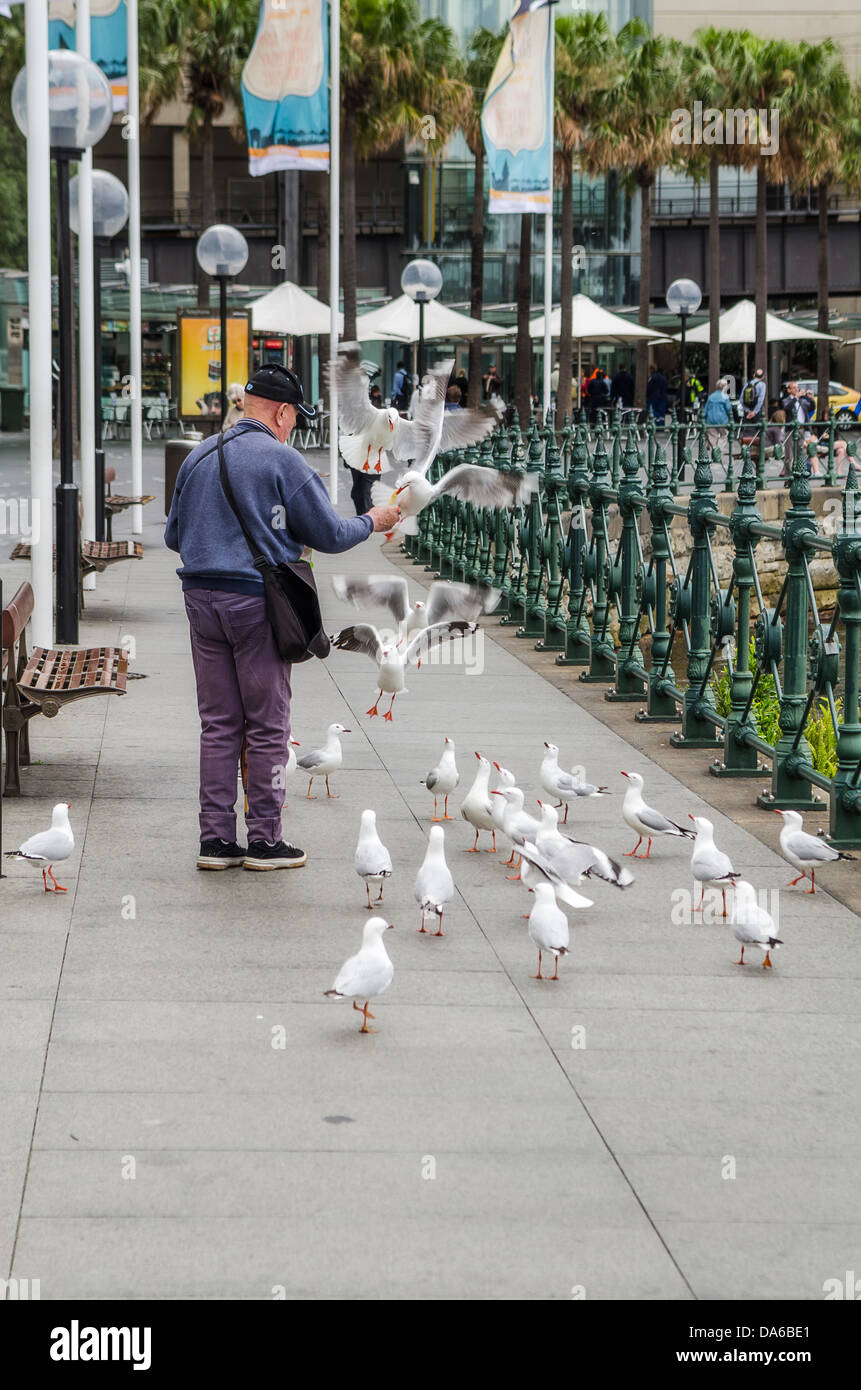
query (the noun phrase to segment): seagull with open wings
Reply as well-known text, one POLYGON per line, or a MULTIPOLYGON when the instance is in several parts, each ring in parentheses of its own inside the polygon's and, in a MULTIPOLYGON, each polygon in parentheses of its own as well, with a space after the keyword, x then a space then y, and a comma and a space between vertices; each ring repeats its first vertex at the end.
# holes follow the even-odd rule
POLYGON ((431 585, 426 600, 411 605, 407 580, 404 576, 374 574, 367 576, 334 575, 331 581, 338 598, 362 610, 375 607, 388 609, 397 625, 400 645, 421 630, 448 621, 476 622, 482 614, 492 612, 500 602, 501 592, 489 586, 435 580, 431 585))
POLYGON ((404 648, 394 644, 384 644, 381 634, 372 624, 360 623, 341 630, 332 640, 332 645, 339 650, 363 653, 373 659, 378 671, 378 697, 373 707, 365 712, 372 717, 379 714, 378 703, 384 694, 391 694, 390 706, 383 716, 386 721, 393 721, 392 709, 397 693, 405 693, 405 670, 407 664, 417 664, 428 651, 446 641, 475 631, 475 624, 460 621, 439 623, 419 631, 404 648))

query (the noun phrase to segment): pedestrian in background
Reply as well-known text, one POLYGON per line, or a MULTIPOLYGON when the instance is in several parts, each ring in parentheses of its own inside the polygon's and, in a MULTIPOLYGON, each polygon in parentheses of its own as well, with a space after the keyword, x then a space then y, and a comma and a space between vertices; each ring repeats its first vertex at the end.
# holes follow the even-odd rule
POLYGON ((668 385, 667 378, 654 362, 650 367, 650 374, 646 388, 646 398, 647 410, 654 416, 656 425, 660 427, 664 426, 667 409, 668 385))
POLYGON ((730 384, 728 378, 724 377, 719 379, 713 392, 707 397, 703 410, 703 421, 707 427, 706 434, 708 447, 710 452, 715 448, 720 448, 722 464, 727 467, 729 456, 728 427, 732 419, 732 405, 730 395, 730 384))

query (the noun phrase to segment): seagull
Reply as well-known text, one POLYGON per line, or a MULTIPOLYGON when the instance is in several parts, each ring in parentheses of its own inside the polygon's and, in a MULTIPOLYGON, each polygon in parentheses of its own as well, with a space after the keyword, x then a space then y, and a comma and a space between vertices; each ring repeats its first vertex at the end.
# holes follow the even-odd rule
POLYGON ((580 797, 589 797, 609 794, 607 787, 584 782, 573 773, 567 773, 560 769, 558 763, 559 749, 557 745, 545 741, 544 746, 547 751, 542 761, 539 775, 542 787, 546 792, 559 798, 559 805, 565 804, 565 814, 562 823, 567 823, 568 813, 568 803, 580 797))
POLYGON ((766 953, 762 968, 772 968, 769 951, 784 943, 774 935, 775 924, 769 912, 757 904, 755 890, 750 883, 742 879, 736 879, 732 917, 733 933, 741 945, 741 954, 736 964, 743 965, 745 947, 754 946, 766 953))
POLYGON ((74 838, 69 819, 70 803, 58 803, 53 807, 51 826, 49 830, 36 833, 25 841, 17 851, 6 852, 6 857, 19 859, 33 865, 42 871, 43 883, 46 892, 66 892, 67 888, 58 884, 53 873, 53 865, 69 858, 74 848, 74 838), (46 874, 50 877, 53 887, 48 886, 46 874))
POLYGON ((369 910, 372 906, 369 885, 371 881, 379 883, 379 893, 375 901, 379 903, 383 898, 384 880, 392 875, 392 860, 389 852, 382 843, 376 828, 376 815, 373 810, 367 809, 362 812, 358 842, 354 860, 356 872, 365 881, 369 910))
MULTIPOLYGON (((524 803, 524 793, 519 787, 512 785, 495 791, 490 795, 500 797, 503 814, 501 829, 514 846, 509 860, 506 865, 513 864, 514 856, 525 841, 534 842, 542 824, 523 809, 524 803)), ((514 875, 512 881, 517 881, 522 875, 514 875)))
MULTIPOLYGON (((501 472, 494 468, 467 463, 456 465, 435 484, 429 482, 424 472, 414 467, 401 474, 390 500, 399 504, 403 516, 386 535, 388 541, 396 534, 413 535, 418 533, 418 514, 442 495, 449 495, 468 502, 479 508, 511 508, 526 505, 539 488, 539 475, 535 473, 501 472)), ((447 419, 463 412, 450 412, 447 419)))
POLYGON ((578 893, 555 872, 547 861, 539 852, 533 842, 526 841, 520 846, 521 864, 520 880, 531 890, 542 882, 552 884, 557 899, 574 908, 586 908, 593 905, 593 901, 578 893))
POLYGON ((447 621, 457 620, 475 622, 485 613, 490 613, 497 607, 501 597, 501 591, 490 586, 440 581, 431 584, 427 600, 410 604, 407 580, 402 576, 374 575, 359 578, 337 575, 332 578, 333 588, 339 599, 363 610, 369 607, 383 607, 389 610, 398 626, 398 646, 408 640, 420 630, 447 621))
POLYGON ((815 868, 825 863, 841 860, 853 861, 854 857, 837 850, 820 837, 811 835, 802 829, 803 820, 801 814, 792 810, 779 811, 775 813, 783 817, 784 823, 779 836, 781 851, 789 862, 801 872, 786 886, 793 886, 806 876, 809 868, 811 877, 811 887, 804 891, 809 894, 815 893, 815 868))
POLYGON ((701 884, 701 899, 695 911, 702 910, 706 885, 721 889, 723 905, 723 918, 727 917, 726 904, 726 888, 731 887, 740 875, 734 871, 729 857, 717 848, 714 841, 714 830, 712 822, 705 818, 689 815, 696 828, 696 833, 691 860, 691 868, 694 879, 701 884))
POLYGON ((534 843, 539 853, 562 880, 572 886, 580 883, 583 877, 598 877, 622 889, 633 883, 633 875, 598 847, 574 839, 558 831, 558 814, 555 808, 538 802, 542 807, 542 822, 534 843))
POLYGON ((369 472, 372 453, 378 454, 373 469, 378 473, 389 466, 388 449, 400 460, 415 460, 420 473, 424 474, 438 453, 477 443, 499 423, 502 414, 496 405, 489 402, 476 409, 445 412, 446 392, 455 359, 447 359, 436 364, 425 377, 416 400, 412 419, 403 418, 394 407, 381 410, 373 406, 368 395, 368 380, 360 365, 358 343, 342 343, 333 371, 338 393, 339 417, 346 433, 338 439, 341 452, 349 466, 369 472))
POLYGON ((448 797, 456 788, 459 782, 459 775, 455 760, 455 741, 447 737, 444 742, 443 753, 437 766, 429 772, 423 783, 434 796, 434 814, 431 821, 456 819, 448 815, 447 808, 448 797), (442 817, 438 816, 438 796, 444 796, 444 813, 442 817))
POLYGON ((342 966, 331 989, 325 992, 326 997, 353 998, 353 1009, 363 1013, 363 1024, 359 1031, 364 1034, 379 1031, 368 1027, 368 1019, 374 1019, 368 1008, 370 999, 378 997, 391 985, 394 973, 393 965, 383 943, 382 933, 394 926, 381 917, 372 917, 364 924, 362 945, 358 953, 350 957, 342 966), (361 998, 366 1001, 363 1008, 355 1001, 361 998))
POLYGON ((473 782, 460 808, 462 818, 469 822, 475 829, 475 837, 473 846, 465 852, 474 853, 479 852, 478 847, 479 832, 483 829, 492 833, 492 848, 485 851, 489 853, 496 853, 495 835, 496 831, 489 792, 490 762, 476 751, 475 756, 480 763, 473 782))
POLYGON ((444 829, 435 824, 430 831, 428 845, 424 859, 415 879, 414 896, 422 911, 422 921, 418 932, 425 933, 425 917, 427 912, 435 912, 438 918, 438 930, 434 935, 445 936, 442 927, 443 910, 454 895, 454 882, 445 860, 444 845, 444 829))
POLYGON ((379 714, 378 704, 384 693, 391 693, 390 707, 383 715, 385 721, 393 721, 392 707, 398 693, 407 693, 405 686, 405 668, 408 663, 419 663, 422 657, 443 642, 476 631, 475 624, 460 622, 449 622, 422 629, 412 638, 403 650, 397 645, 384 645, 382 634, 370 623, 361 623, 342 629, 332 640, 332 645, 339 650, 362 653, 370 657, 378 667, 378 698, 374 705, 366 712, 371 718, 379 714))
POLYGON ((288 740, 287 756, 285 767, 285 777, 289 776, 294 773, 297 767, 297 760, 296 755, 293 749, 302 745, 298 741, 292 738, 288 740))
MULTIPOLYGON (((497 774, 497 787, 491 795, 501 792, 516 785, 515 775, 509 770, 501 766, 498 762, 494 761, 493 766, 497 774)), ((502 832, 505 813, 508 808, 508 803, 504 800, 491 802, 491 813, 496 829, 502 832)), ((507 864, 512 865, 517 851, 513 849, 507 864)))
POLYGON ((694 832, 683 828, 646 804, 642 796, 644 780, 640 774, 624 772, 620 773, 633 784, 627 789, 621 811, 626 822, 639 836, 637 844, 632 851, 626 852, 625 857, 649 858, 652 838, 659 834, 695 839, 694 832), (645 855, 636 854, 643 838, 648 838, 648 847, 645 855))
POLYGON ((558 980, 558 957, 568 953, 570 936, 567 917, 557 904, 553 884, 540 881, 533 890, 536 900, 528 918, 528 935, 539 951, 538 972, 531 978, 558 980), (555 960, 555 974, 551 977, 544 977, 541 972, 542 951, 553 953, 555 960))
POLYGON ((321 748, 314 750, 296 761, 298 767, 311 774, 306 795, 308 799, 317 799, 310 794, 314 777, 325 776, 328 798, 337 799, 337 794, 331 793, 328 777, 342 765, 343 756, 339 735, 352 732, 337 722, 329 726, 325 745, 321 748))

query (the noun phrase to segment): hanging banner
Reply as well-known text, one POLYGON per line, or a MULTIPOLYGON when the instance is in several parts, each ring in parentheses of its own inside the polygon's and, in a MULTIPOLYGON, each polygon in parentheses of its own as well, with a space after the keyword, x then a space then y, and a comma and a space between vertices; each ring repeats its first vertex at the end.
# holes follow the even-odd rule
POLYGON ((482 110, 481 123, 490 178, 489 211, 493 213, 547 213, 552 199, 550 176, 551 144, 548 110, 553 12, 551 0, 522 0, 510 23, 510 28, 492 76, 482 110))
MULTIPOLYGON (((126 109, 128 99, 127 62, 127 29, 126 0, 90 0, 91 28, 91 58, 103 71, 111 84, 114 111, 126 109)), ((75 0, 49 0, 49 47, 53 49, 63 48, 74 50, 76 45, 75 34, 75 0)))
POLYGON ((329 170, 329 64, 328 7, 324 0, 262 0, 259 26, 252 50, 242 74, 242 92, 249 151, 249 169, 252 177, 283 169, 329 170))

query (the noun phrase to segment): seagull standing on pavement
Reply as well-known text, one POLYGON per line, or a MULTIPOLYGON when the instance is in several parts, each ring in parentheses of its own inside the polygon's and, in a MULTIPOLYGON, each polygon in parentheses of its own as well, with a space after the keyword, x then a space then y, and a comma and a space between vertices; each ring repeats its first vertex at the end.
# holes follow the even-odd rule
POLYGON ((363 929, 362 945, 358 953, 350 957, 341 968, 331 989, 325 992, 326 997, 353 998, 353 1009, 363 1013, 363 1024, 359 1031, 363 1033, 377 1032, 367 1027, 369 1018, 374 1019, 374 1015, 369 1012, 369 1002, 384 992, 392 983, 394 971, 392 963, 383 943, 382 933, 394 926, 381 917, 373 917, 366 922, 363 929), (357 999, 365 999, 363 1008, 358 1004, 357 999))
POLYGON ((537 974, 531 978, 558 980, 558 957, 568 953, 570 936, 568 920, 564 912, 558 907, 553 886, 547 882, 539 882, 533 890, 536 899, 528 920, 528 935, 537 947, 539 956, 537 974), (546 977, 541 974, 542 952, 551 952, 555 958, 555 971, 553 977, 546 977))
MULTIPOLYGON (((513 865, 515 855, 519 855, 520 847, 527 841, 533 842, 541 827, 541 823, 524 810, 524 793, 520 788, 513 785, 493 791, 491 797, 499 797, 503 812, 501 830, 511 842, 513 847, 509 860, 504 862, 506 866, 513 865)), ((515 882, 523 876, 519 873, 511 878, 515 882)))
POLYGON ((736 879, 734 895, 732 921, 734 935, 741 945, 741 954, 736 964, 744 965, 744 948, 754 946, 766 953, 762 968, 773 968, 769 952, 784 943, 774 935, 775 925, 771 914, 757 904, 755 890, 750 883, 742 879, 736 879))
POLYGON ((564 772, 558 765, 559 749, 557 745, 545 741, 544 745, 546 752, 542 761, 539 775, 542 787, 548 794, 559 798, 559 807, 565 803, 565 813, 562 823, 567 823, 569 803, 581 797, 591 797, 609 794, 607 787, 586 783, 572 773, 564 772))
POLYGON ((414 896, 421 909, 422 919, 418 932, 425 933, 425 919, 427 912, 434 912, 438 918, 438 929, 435 935, 443 937, 442 922, 444 909, 454 896, 454 882, 445 860, 444 843, 444 829, 434 824, 431 828, 425 857, 415 879, 414 896))
POLYGON ((384 881, 392 874, 392 860, 389 852, 380 839, 376 826, 376 816, 374 810, 366 809, 362 814, 358 841, 354 860, 356 872, 365 881, 367 896, 367 907, 371 910, 370 882, 379 883, 379 894, 375 900, 378 904, 383 898, 384 881))
POLYGON ((633 850, 626 853, 626 857, 648 858, 650 855, 652 838, 660 834, 695 839, 694 832, 685 829, 669 819, 660 812, 647 805, 642 796, 644 781, 640 774, 624 772, 620 773, 632 783, 625 793, 622 810, 624 820, 640 836, 633 850), (648 846, 645 855, 638 855, 637 851, 644 838, 648 839, 648 846))
POLYGON ((434 813, 431 821, 456 819, 448 815, 447 808, 448 797, 456 788, 460 780, 455 759, 455 741, 445 737, 443 753, 437 766, 429 772, 423 783, 434 796, 434 813), (444 812, 441 818, 438 814, 438 800, 439 796, 444 796, 444 812))
POLYGON ((692 852, 691 868, 694 879, 701 884, 701 901, 694 910, 699 911, 703 906, 706 886, 720 888, 723 902, 723 918, 727 917, 726 904, 726 888, 731 886, 740 876, 734 871, 729 857, 717 848, 714 841, 714 830, 712 822, 705 818, 691 815, 690 818, 696 827, 696 835, 692 852))
POLYGON ((6 857, 19 859, 41 870, 45 892, 67 892, 66 888, 58 884, 53 873, 53 865, 69 858, 74 848, 74 838, 69 819, 70 803, 57 803, 53 809, 50 829, 35 834, 26 840, 17 851, 6 852, 6 857), (53 886, 48 886, 46 872, 53 886))
MULTIPOLYGON (((497 775, 497 786, 491 794, 500 793, 516 786, 516 778, 513 772, 501 766, 498 762, 494 761, 493 767, 497 775)), ((503 823, 505 814, 508 808, 508 803, 502 798, 500 801, 491 801, 491 813, 497 830, 503 830, 503 823)), ((512 854, 507 862, 510 866, 513 863, 516 850, 512 850, 512 854)))
POLYGON ((820 837, 811 835, 802 829, 803 822, 801 814, 792 810, 779 811, 775 813, 783 817, 784 824, 779 837, 781 850, 786 858, 801 873, 786 886, 793 886, 806 877, 809 869, 812 886, 804 892, 811 894, 815 892, 815 875, 816 867, 839 860, 853 860, 854 856, 838 851, 820 837))
POLYGON ((493 817, 493 810, 489 790, 489 783, 491 768, 490 762, 476 751, 475 756, 480 763, 472 784, 461 806, 461 816, 475 828, 475 837, 473 846, 465 852, 477 853, 479 835, 482 830, 492 833, 492 848, 485 851, 489 853, 496 853, 495 835, 496 829, 493 817))
POLYGON ((332 794, 329 785, 329 776, 342 766, 343 755, 339 735, 352 732, 336 722, 328 727, 326 742, 324 746, 311 752, 297 760, 297 766, 310 774, 309 786, 306 795, 309 799, 317 799, 311 795, 311 787, 315 777, 323 776, 326 782, 328 798, 337 799, 337 794, 332 794))

